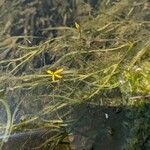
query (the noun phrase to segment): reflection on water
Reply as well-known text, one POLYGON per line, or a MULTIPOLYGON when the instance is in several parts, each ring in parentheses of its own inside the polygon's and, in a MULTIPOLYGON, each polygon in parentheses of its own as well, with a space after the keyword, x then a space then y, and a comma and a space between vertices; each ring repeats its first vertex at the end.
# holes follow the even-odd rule
POLYGON ((15 134, 10 136, 9 140, 4 144, 3 149, 9 150, 10 149, 14 150, 22 148, 23 149, 29 149, 37 147, 37 148, 42 149, 46 149, 53 148, 54 144, 51 140, 51 137, 56 136, 56 138, 60 136, 62 137, 55 149, 66 149, 64 150, 71 149, 76 149, 78 150, 83 149, 90 150, 92 149, 97 150, 103 146, 103 150, 108 150, 111 148, 116 150, 118 149, 119 150, 125 142, 125 129, 123 126, 123 121, 126 121, 127 119, 125 115, 126 108, 112 107, 107 107, 95 106, 88 104, 81 104, 83 105, 78 105, 70 115, 71 119, 75 120, 76 123, 71 124, 67 127, 63 127, 59 130, 57 131, 53 131, 53 129, 48 128, 38 129, 34 129, 30 131, 26 131, 18 133, 15 134), (108 114, 108 118, 105 117, 106 112, 108 114), (45 143, 44 147, 42 144, 45 143), (49 141, 46 140, 50 139, 49 141))
MULTIPOLYGON (((134 120, 130 117, 125 115, 130 112, 130 114, 136 114, 137 110, 142 112, 143 108, 125 107, 107 107, 97 106, 89 104, 85 104, 78 105, 74 107, 74 111, 70 115, 70 120, 75 120, 67 126, 63 126, 59 129, 46 127, 37 129, 33 129, 29 131, 19 132, 10 136, 8 141, 3 145, 3 150, 17 150, 21 149, 25 150, 36 149, 46 150, 50 149, 63 150, 98 150, 102 148, 104 150, 109 150, 111 149, 116 150, 120 150, 124 148, 127 141, 127 137, 129 136, 130 124, 134 124, 134 120), (105 116, 107 113, 108 117, 105 116)), ((147 110, 149 109, 150 105, 147 105, 147 110)), ((147 141, 145 138, 145 145, 147 141)), ((142 147, 148 148, 143 145, 142 147)), ((65 118, 64 121, 65 123, 65 118)))

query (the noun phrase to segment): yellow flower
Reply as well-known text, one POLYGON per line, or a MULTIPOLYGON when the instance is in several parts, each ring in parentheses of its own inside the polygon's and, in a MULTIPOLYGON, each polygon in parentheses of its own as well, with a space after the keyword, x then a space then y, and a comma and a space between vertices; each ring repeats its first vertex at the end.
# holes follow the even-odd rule
POLYGON ((80 25, 76 22, 75 21, 75 26, 78 31, 80 31, 80 25))
POLYGON ((52 81, 56 81, 56 78, 62 78, 62 76, 58 74, 60 73, 64 70, 63 69, 62 67, 61 69, 59 69, 55 71, 48 70, 47 73, 49 73, 52 77, 52 81))
POLYGON ((81 27, 76 21, 75 23, 75 27, 79 33, 79 38, 81 38, 81 27))

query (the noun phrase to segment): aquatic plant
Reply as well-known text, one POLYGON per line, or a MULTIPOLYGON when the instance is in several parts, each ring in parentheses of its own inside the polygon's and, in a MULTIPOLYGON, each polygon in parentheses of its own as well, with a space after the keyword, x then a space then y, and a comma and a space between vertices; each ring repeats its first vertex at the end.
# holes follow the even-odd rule
POLYGON ((62 78, 62 76, 58 74, 60 73, 64 70, 63 69, 62 67, 61 69, 59 69, 53 72, 54 71, 48 70, 47 73, 49 73, 52 77, 52 81, 56 81, 55 77, 56 78, 58 78, 58 79, 62 78))
MULTIPOLYGON (((30 131, 34 129, 48 128, 50 130, 57 131, 57 134, 43 143, 40 148, 52 141, 54 147, 67 136, 63 127, 70 128, 74 125, 76 121, 69 117, 72 112, 75 105, 79 105, 83 103, 91 103, 97 105, 102 96, 101 105, 114 106, 132 106, 134 99, 139 99, 145 102, 150 92, 150 77, 149 68, 150 44, 149 37, 150 39, 149 8, 145 7, 150 3, 145 0, 141 2, 132 0, 125 0, 115 1, 111 0, 103 1, 99 1, 93 6, 90 1, 87 2, 74 0, 70 2, 65 0, 63 7, 60 0, 53 0, 49 1, 45 0, 31 1, 32 2, 24 1, 14 0, 0 4, 0 17, 2 21, 0 27, 0 98, 5 107, 4 111, 6 111, 8 117, 7 122, 0 123, 0 133, 5 130, 4 137, 8 138, 11 133, 30 131), (62 78, 59 74, 63 71, 63 78, 55 83, 55 78, 62 78), (119 91, 119 100, 118 94, 114 93, 115 89, 119 91), (52 80, 48 77, 52 74, 52 80), (113 97, 110 102, 110 94, 113 97), (61 69, 56 69, 64 67, 64 71, 61 69)), ((135 135, 131 133, 131 137, 135 135)), ((70 134, 70 129, 67 134, 70 134)))

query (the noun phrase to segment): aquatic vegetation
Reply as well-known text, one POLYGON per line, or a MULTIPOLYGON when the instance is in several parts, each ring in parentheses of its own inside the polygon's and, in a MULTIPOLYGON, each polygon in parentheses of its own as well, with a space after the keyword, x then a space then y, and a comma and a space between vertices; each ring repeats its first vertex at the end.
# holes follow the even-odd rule
POLYGON ((56 81, 56 77, 57 78, 59 79, 63 77, 60 75, 59 75, 63 70, 63 68, 62 68, 60 69, 59 69, 55 71, 48 70, 47 73, 49 73, 52 77, 52 81, 56 81))
MULTIPOLYGON (((0 16, 1 20, 0 25, 0 101, 5 108, 0 104, 0 111, 8 114, 4 116, 2 124, 0 119, 0 134, 2 130, 2 136, 9 138, 10 134, 29 131, 30 133, 35 129, 48 129, 47 133, 51 131, 52 136, 45 140, 41 145, 37 145, 37 148, 42 148, 50 143, 51 149, 59 145, 67 135, 71 134, 76 124, 82 120, 82 113, 75 119, 72 114, 75 106, 80 108, 81 104, 88 104, 94 106, 99 106, 118 107, 122 106, 128 109, 127 116, 131 117, 128 128, 132 130, 127 143, 134 149, 134 145, 137 149, 137 139, 139 140, 142 135, 137 132, 141 127, 139 121, 144 122, 142 112, 145 116, 146 120, 145 124, 146 128, 142 128, 144 135, 147 139, 148 120, 149 114, 145 108, 145 104, 149 105, 148 101, 150 92, 150 65, 149 61, 150 55, 150 31, 149 8, 145 7, 150 3, 146 0, 140 2, 137 0, 119 0, 121 1, 106 0, 98 1, 94 3, 91 1, 64 1, 63 6, 61 0, 51 0, 25 1, 14 0, 4 3, 0 2, 0 16), (53 81, 61 80, 56 85, 49 81, 51 76, 53 81), (136 128, 131 125, 134 121, 136 128), (57 70, 52 70, 55 68, 61 68, 57 70), (57 132, 54 136, 52 132, 57 132), (81 26, 82 28, 82 37, 81 34, 81 26), (136 114, 136 110, 140 112, 136 114), (60 79, 64 76, 63 80, 60 79)), ((144 140, 142 136, 141 145, 144 140)), ((111 118, 110 113, 108 119, 111 118)))
POLYGON ((75 26, 77 30, 79 32, 79 36, 81 39, 81 26, 76 22, 75 21, 75 26))
POLYGON ((2 99, 0 99, 0 102, 4 105, 7 116, 7 122, 4 133, 2 141, 0 144, 0 148, 2 148, 4 142, 7 142, 8 139, 11 131, 10 128, 11 130, 11 112, 9 107, 7 103, 2 99))

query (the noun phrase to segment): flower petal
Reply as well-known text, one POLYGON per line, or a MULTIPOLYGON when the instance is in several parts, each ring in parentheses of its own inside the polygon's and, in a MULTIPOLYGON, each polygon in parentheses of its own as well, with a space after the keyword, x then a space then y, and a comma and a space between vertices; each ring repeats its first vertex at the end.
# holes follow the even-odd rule
POLYGON ((63 70, 63 68, 57 70, 53 73, 56 74, 61 73, 63 70))
POLYGON ((54 72, 50 70, 47 70, 47 74, 48 73, 52 75, 54 74, 54 72))
POLYGON ((55 75, 52 75, 52 81, 55 81, 55 75))
POLYGON ((55 77, 59 78, 63 78, 62 77, 61 75, 55 74, 55 77))
POLYGON ((75 24, 76 29, 80 30, 80 26, 76 21, 75 24))

